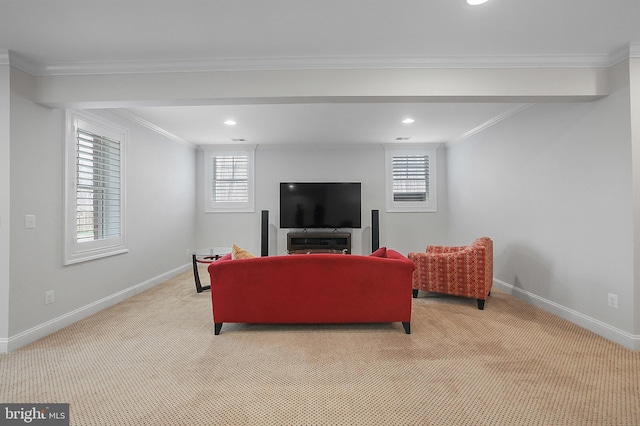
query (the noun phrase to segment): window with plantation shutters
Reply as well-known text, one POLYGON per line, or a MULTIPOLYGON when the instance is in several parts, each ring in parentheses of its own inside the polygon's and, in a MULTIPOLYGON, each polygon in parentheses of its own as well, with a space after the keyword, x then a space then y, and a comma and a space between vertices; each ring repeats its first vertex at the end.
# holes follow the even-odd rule
POLYGON ((253 149, 245 151, 227 151, 223 150, 205 152, 205 212, 250 212, 254 211, 253 201, 254 197, 253 190, 253 149))
POLYGON ((127 130, 100 118, 83 112, 67 111, 65 199, 65 265, 126 252, 124 179, 127 130))
POLYGON ((213 170, 211 178, 213 179, 212 185, 213 189, 211 196, 214 198, 213 203, 246 203, 248 200, 248 155, 218 155, 211 158, 213 170))
POLYGON ((92 133, 77 127, 76 132, 77 143, 76 151, 76 242, 97 241, 121 236, 121 161, 120 141, 92 133))
POLYGON ((386 147, 387 195, 387 211, 410 212, 415 211, 436 212, 435 169, 436 150, 428 147, 413 147, 409 149, 401 149, 394 146, 386 147))
POLYGON ((392 156, 393 194, 393 200, 396 202, 425 202, 429 197, 429 155, 425 154, 401 154, 392 156))

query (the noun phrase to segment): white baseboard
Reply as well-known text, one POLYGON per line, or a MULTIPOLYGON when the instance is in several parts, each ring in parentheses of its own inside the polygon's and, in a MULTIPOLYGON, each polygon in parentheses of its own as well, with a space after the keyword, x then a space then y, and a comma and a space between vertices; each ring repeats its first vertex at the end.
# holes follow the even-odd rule
POLYGON ((603 322, 556 303, 502 281, 494 278, 493 282, 496 289, 506 292, 533 305, 545 310, 597 334, 605 338, 632 350, 640 350, 640 336, 631 334, 603 322))
POLYGON ((0 339, 0 353, 5 353, 13 351, 74 323, 81 320, 155 286, 192 268, 191 262, 142 282, 134 285, 128 288, 53 319, 17 334, 6 339, 0 339))

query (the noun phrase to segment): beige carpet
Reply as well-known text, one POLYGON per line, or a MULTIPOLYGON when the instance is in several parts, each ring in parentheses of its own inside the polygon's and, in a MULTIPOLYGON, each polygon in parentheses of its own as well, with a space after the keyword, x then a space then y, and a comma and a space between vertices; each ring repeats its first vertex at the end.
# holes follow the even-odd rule
POLYGON ((640 353, 631 352, 592 333, 496 290, 481 312, 473 300, 444 297, 415 298, 411 336, 404 333, 400 324, 322 325, 261 325, 225 324, 219 337, 213 335, 209 292, 196 295, 192 276, 189 272, 15 352, 0 356, 0 402, 70 402, 71 425, 530 425, 640 425, 640 353))

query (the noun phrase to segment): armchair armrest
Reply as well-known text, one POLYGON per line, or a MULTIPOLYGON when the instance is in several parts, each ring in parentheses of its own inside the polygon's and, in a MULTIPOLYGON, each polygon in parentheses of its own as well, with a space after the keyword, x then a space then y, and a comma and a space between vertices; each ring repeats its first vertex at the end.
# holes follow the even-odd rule
POLYGON ((432 254, 445 253, 454 253, 465 249, 469 246, 428 246, 426 249, 426 253, 432 254))

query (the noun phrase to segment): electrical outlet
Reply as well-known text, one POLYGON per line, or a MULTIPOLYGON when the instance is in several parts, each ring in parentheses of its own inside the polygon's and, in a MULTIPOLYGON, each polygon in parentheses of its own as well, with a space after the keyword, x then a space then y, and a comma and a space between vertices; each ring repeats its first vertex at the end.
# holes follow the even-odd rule
POLYGON ((618 309, 618 297, 616 294, 608 293, 608 306, 614 308, 618 309))
POLYGON ((54 303, 54 291, 52 290, 45 292, 45 304, 50 304, 54 303))

